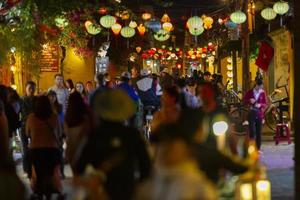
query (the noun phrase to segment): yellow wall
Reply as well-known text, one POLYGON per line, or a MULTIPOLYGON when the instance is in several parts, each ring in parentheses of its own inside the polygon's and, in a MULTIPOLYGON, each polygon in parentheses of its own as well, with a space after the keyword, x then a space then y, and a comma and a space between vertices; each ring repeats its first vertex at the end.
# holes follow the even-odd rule
MULTIPOLYGON (((67 49, 66 53, 66 57, 64 61, 64 76, 65 80, 68 79, 72 79, 75 85, 76 81, 80 81, 84 83, 87 81, 93 81, 94 77, 94 57, 92 57, 84 59, 75 55, 73 49, 67 49)), ((44 72, 40 74, 40 76, 39 87, 40 91, 47 91, 49 87, 51 87, 54 83, 54 75, 58 72, 44 72)))

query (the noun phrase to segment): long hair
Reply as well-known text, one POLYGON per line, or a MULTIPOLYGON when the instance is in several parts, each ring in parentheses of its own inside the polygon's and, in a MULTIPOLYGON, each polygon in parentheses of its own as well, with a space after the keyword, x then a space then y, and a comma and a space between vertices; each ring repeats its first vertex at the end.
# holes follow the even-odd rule
POLYGON ((66 112, 65 119, 66 124, 70 127, 74 127, 78 125, 83 121, 86 114, 88 114, 88 110, 86 105, 84 102, 82 97, 80 93, 76 92, 70 94, 68 102, 68 107, 66 112))
POLYGON ((34 112, 35 116, 43 120, 48 119, 53 113, 52 107, 50 101, 47 96, 43 96, 45 95, 41 96, 38 96, 35 102, 34 107, 34 112))
POLYGON ((71 79, 67 79, 66 81, 68 84, 70 88, 70 89, 74 89, 74 84, 72 80, 71 79))
MULTIPOLYGON (((59 103, 57 99, 57 95, 56 92, 55 92, 51 90, 50 90, 47 95, 47 97, 51 96, 55 96, 55 100, 56 99, 53 106, 54 106, 54 111, 55 109, 56 114, 60 114, 63 110, 62 109, 62 105, 60 104, 59 103)), ((51 105, 51 102, 50 103, 51 105)))
POLYGON ((5 104, 8 100, 8 97, 9 93, 8 92, 8 88, 4 85, 0 85, 0 100, 4 102, 5 104))

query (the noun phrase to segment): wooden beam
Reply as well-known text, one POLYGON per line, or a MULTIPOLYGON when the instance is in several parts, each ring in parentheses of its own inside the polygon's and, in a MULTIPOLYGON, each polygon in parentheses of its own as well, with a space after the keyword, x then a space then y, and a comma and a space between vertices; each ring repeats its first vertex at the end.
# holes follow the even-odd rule
POLYGON ((294 120, 294 126, 295 148, 295 179, 294 177, 295 183, 295 198, 293 199, 300 199, 300 134, 299 136, 300 128, 300 122, 299 124, 300 116, 300 90, 295 86, 300 86, 300 53, 300 24, 298 23, 300 20, 300 1, 298 0, 294 0, 294 14, 295 16, 294 21, 294 25, 293 29, 294 33, 294 64, 295 62, 294 69, 294 74, 293 74, 295 82, 294 87, 294 120))

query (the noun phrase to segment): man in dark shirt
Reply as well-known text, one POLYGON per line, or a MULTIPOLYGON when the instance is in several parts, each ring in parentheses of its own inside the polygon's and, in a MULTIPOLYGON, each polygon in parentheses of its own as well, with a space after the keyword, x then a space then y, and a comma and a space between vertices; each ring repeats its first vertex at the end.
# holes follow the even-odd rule
POLYGON ((32 81, 28 81, 26 84, 26 94, 21 99, 21 129, 20 136, 22 144, 23 168, 24 172, 26 172, 30 178, 31 172, 31 168, 29 160, 28 151, 28 138, 25 132, 25 128, 27 117, 28 119, 29 114, 33 112, 34 104, 36 98, 35 94, 36 88, 36 84, 32 81))

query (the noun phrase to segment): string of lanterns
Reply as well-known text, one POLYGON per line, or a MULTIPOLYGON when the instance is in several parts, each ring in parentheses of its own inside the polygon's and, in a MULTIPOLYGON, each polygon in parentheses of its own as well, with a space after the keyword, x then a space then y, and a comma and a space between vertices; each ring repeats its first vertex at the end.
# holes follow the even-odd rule
MULTIPOLYGON (((128 10, 120 11, 116 12, 114 16, 107 14, 108 10, 105 8, 100 8, 98 12, 103 15, 100 19, 100 25, 97 24, 90 21, 85 21, 85 27, 87 32, 92 35, 97 35, 102 31, 102 27, 109 30, 110 29, 116 35, 122 34, 121 36, 128 39, 134 36, 138 32, 140 36, 144 36, 147 31, 152 31, 155 39, 162 42, 167 40, 171 37, 171 33, 174 29, 174 25, 171 23, 171 19, 167 13, 164 13, 160 20, 158 20, 150 13, 146 12, 141 15, 141 17, 144 22, 138 24, 136 21, 132 20, 130 22, 127 26, 122 27, 122 25, 117 22, 117 17, 121 18, 122 20, 126 20, 130 19, 130 14, 128 10)), ((204 15, 201 17, 197 16, 193 16, 188 19, 186 25, 188 29, 190 34, 196 37, 202 34, 206 30, 208 30, 212 28, 214 21, 212 17, 204 15)), ((281 26, 282 24, 282 16, 288 12, 289 8, 289 3, 282 1, 277 1, 273 6, 273 8, 267 7, 261 11, 261 15, 265 20, 269 21, 275 19, 277 15, 281 15, 281 26)), ((231 13, 228 19, 218 19, 219 24, 223 24, 229 28, 234 29, 247 20, 247 15, 240 10, 231 13)))

